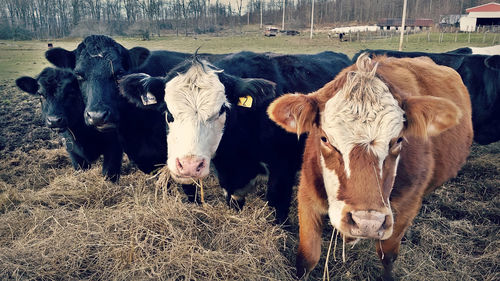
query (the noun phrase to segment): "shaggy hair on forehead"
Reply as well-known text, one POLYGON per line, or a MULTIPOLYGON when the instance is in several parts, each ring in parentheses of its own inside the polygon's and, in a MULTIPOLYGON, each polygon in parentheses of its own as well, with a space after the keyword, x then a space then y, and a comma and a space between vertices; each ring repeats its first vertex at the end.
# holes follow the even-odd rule
POLYGON ((207 67, 208 63, 193 63, 189 69, 184 73, 177 76, 169 82, 167 84, 165 89, 166 93, 165 99, 172 113, 181 115, 188 114, 196 114, 202 120, 206 120, 216 112, 220 110, 220 106, 224 103, 229 106, 224 94, 221 95, 217 94, 224 91, 224 85, 220 82, 217 73, 222 71, 207 67))
POLYGON ((354 144, 362 144, 372 148, 377 155, 384 155, 385 146, 383 143, 388 142, 390 137, 395 137, 402 128, 403 118, 403 110, 399 107, 398 103, 392 95, 387 85, 380 79, 376 75, 378 64, 373 64, 370 58, 366 55, 361 55, 356 64, 357 70, 348 73, 346 81, 341 89, 327 104, 325 109, 329 112, 325 117, 325 127, 336 127, 340 124, 344 123, 342 132, 336 132, 344 135, 337 140, 344 143, 350 147, 354 144), (382 140, 377 144, 373 146, 376 140, 382 140))
POLYGON ((360 120, 363 122, 370 122, 374 121, 376 114, 384 109, 386 103, 380 98, 384 98, 389 91, 388 88, 376 75, 378 63, 372 64, 371 59, 366 55, 362 55, 356 63, 357 71, 348 72, 346 81, 343 87, 339 93, 344 98, 346 103, 351 104, 343 114, 348 114, 350 120, 360 120))

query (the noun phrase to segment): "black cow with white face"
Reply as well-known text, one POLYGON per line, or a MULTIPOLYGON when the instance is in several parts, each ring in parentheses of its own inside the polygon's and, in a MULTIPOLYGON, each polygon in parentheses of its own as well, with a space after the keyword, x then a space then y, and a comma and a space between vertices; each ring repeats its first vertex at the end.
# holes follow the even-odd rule
POLYGON ((113 132, 99 132, 94 128, 86 125, 83 116, 85 106, 77 79, 71 71, 60 69, 50 68, 46 68, 35 78, 26 76, 18 78, 16 81, 17 86, 22 90, 30 94, 39 96, 42 104, 42 112, 44 116, 46 125, 50 128, 55 130, 64 138, 67 151, 71 159, 73 167, 77 170, 90 168, 91 164, 102 154, 104 158, 102 172, 105 177, 114 182, 119 180, 122 157, 122 149, 119 144, 117 135, 113 132))
POLYGON ((212 65, 206 61, 197 59, 189 60, 171 71, 165 78, 155 78, 145 74, 135 74, 125 77, 121 82, 122 93, 139 106, 144 106, 141 97, 151 97, 161 105, 155 107, 166 111, 166 118, 168 125, 168 157, 167 164, 173 178, 177 181, 183 183, 208 176, 210 163, 214 164, 221 187, 225 189, 227 202, 236 202, 238 207, 243 207, 246 193, 253 188, 255 176, 265 171, 269 171, 269 186, 266 194, 270 205, 276 208, 276 217, 279 222, 286 220, 291 199, 292 189, 300 165, 303 148, 303 140, 298 140, 296 135, 288 133, 274 124, 268 117, 266 111, 267 107, 276 96, 288 92, 317 90, 336 75, 342 69, 351 63, 346 55, 329 52, 313 55, 297 55, 257 54, 249 52, 240 52, 219 60, 212 65))
POLYGON ((364 50, 359 52, 353 57, 354 62, 361 53, 366 52, 372 55, 385 55, 393 57, 415 57, 426 56, 430 58, 437 64, 450 67, 457 71, 460 75, 469 92, 472 105, 472 117, 474 133, 474 140, 480 144, 488 144, 500 140, 500 114, 497 112, 500 107, 500 55, 486 55, 464 54, 460 51, 453 53, 436 53, 414 52, 402 52, 386 50, 364 50))

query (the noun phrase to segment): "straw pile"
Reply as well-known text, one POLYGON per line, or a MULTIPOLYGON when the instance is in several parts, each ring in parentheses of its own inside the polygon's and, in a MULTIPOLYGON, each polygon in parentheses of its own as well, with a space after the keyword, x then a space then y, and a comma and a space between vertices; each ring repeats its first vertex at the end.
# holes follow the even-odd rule
MULTIPOLYGON (((293 280, 298 228, 295 205, 291 208, 288 230, 273 224, 274 215, 263 199, 266 185, 266 181, 260 181, 256 192, 250 196, 244 209, 240 213, 226 207, 221 190, 213 177, 204 182, 205 205, 190 204, 176 185, 156 187, 155 179, 136 170, 134 165, 125 160, 119 185, 102 180, 100 162, 86 172, 74 172, 56 134, 42 127, 34 109, 39 108, 38 100, 20 94, 11 86, 0 85, 0 218, 0 280, 139 280, 150 279, 173 280, 293 280)), ((395 265, 395 276, 401 280, 500 280, 500 247, 498 238, 500 229, 500 142, 486 146, 474 146, 470 159, 457 178, 448 182, 425 200, 421 212, 403 239, 400 255, 395 265)), ((381 268, 372 241, 362 241, 352 248, 345 246, 346 262, 342 263, 342 242, 339 237, 336 253, 332 250, 328 265, 330 280, 375 280, 381 268)), ((323 235, 323 254, 317 267, 311 274, 311 279, 320 280, 323 275, 327 250, 331 235, 331 227, 326 226, 323 235)))

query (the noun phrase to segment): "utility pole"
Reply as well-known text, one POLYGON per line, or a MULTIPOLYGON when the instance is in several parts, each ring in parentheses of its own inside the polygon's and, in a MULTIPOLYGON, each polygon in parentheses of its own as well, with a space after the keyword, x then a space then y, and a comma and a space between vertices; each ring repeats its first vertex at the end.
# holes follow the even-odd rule
POLYGON ((313 31, 314 15, 314 0, 312 0, 312 4, 311 17, 311 26, 310 35, 310 39, 312 39, 313 35, 313 31))
POLYGON ((282 7, 283 11, 282 20, 282 30, 286 29, 284 28, 285 20, 285 0, 282 0, 282 7))
POLYGON ((260 29, 264 28, 263 27, 263 0, 260 0, 260 29))
POLYGON ((402 51, 403 42, 405 29, 406 12, 407 6, 407 0, 404 0, 403 10, 402 21, 401 28, 401 32, 399 46, 399 51, 402 51))

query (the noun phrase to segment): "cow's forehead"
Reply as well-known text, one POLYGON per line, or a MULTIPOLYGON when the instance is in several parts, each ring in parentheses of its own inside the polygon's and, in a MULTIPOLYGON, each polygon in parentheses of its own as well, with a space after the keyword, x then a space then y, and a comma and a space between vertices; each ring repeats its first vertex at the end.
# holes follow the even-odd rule
POLYGON ((388 144, 392 138, 397 137, 403 128, 404 117, 404 113, 397 101, 393 96, 386 85, 376 77, 370 79, 352 80, 355 85, 346 85, 325 104, 324 110, 321 114, 321 123, 322 128, 328 136, 333 145, 344 154, 348 154, 353 147, 359 145, 364 146, 370 150, 379 157, 383 157, 387 154, 388 144))
POLYGON ((73 82, 76 82, 76 78, 71 74, 62 70, 58 70, 56 71, 51 71, 43 72, 37 80, 40 86, 40 90, 43 91, 46 96, 63 97, 70 92, 65 88, 73 82))
POLYGON ((201 64, 195 64, 184 73, 178 75, 169 81, 165 87, 165 101, 170 112, 174 115, 181 117, 195 117, 201 120, 207 120, 220 110, 221 106, 228 103, 225 93, 225 87, 220 81, 216 71, 208 68, 204 68, 201 64))

